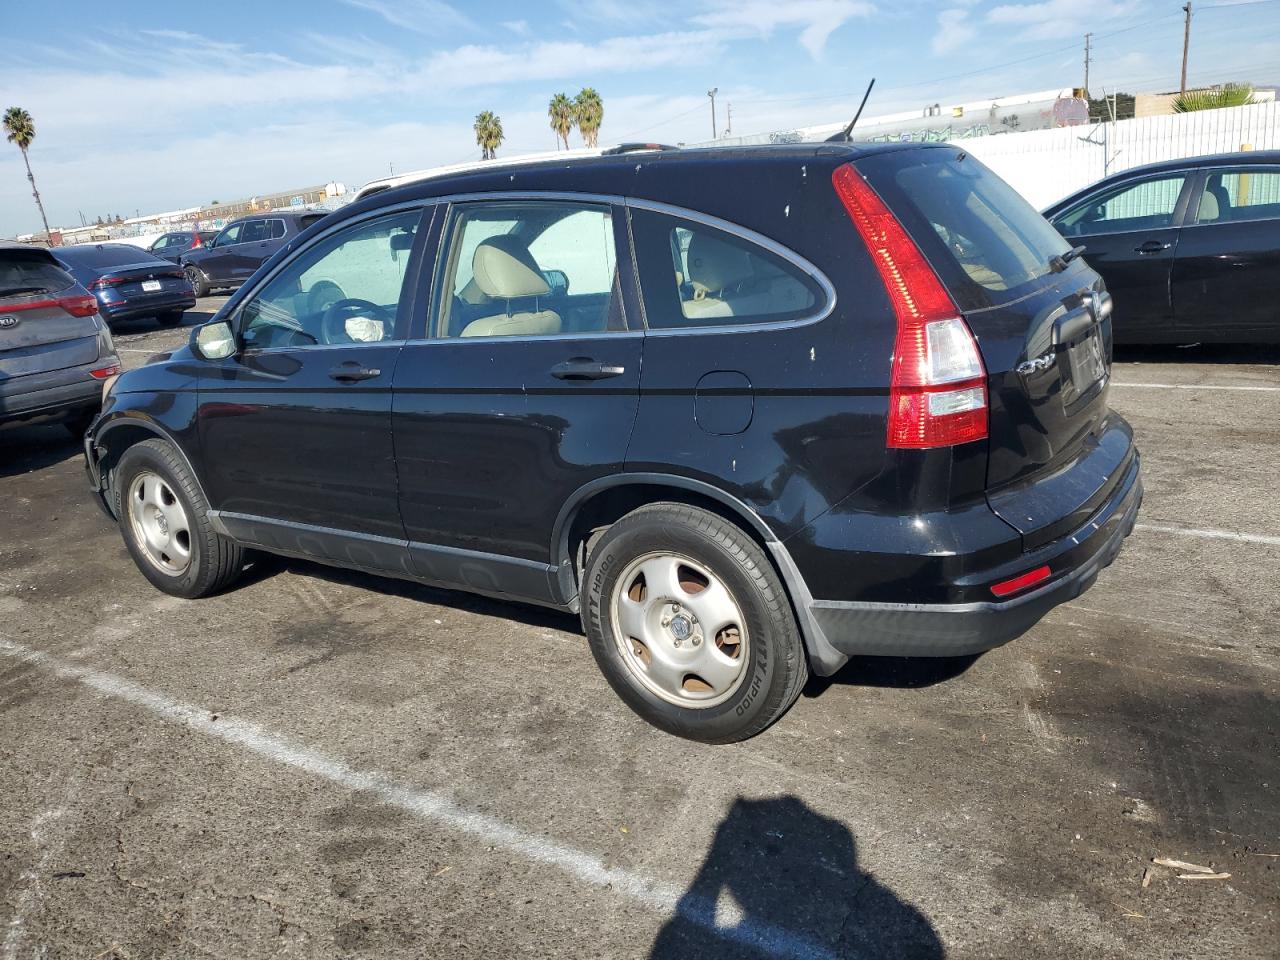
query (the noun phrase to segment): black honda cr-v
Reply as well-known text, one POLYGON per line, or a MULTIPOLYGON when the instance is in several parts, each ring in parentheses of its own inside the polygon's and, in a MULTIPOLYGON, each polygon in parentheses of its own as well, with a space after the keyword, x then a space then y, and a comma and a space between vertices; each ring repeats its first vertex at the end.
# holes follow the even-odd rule
POLYGON ((790 707, 810 672, 830 675, 852 655, 964 655, 1005 643, 1090 585, 1133 527, 1143 490, 1130 426, 1109 408, 1110 301, 1097 274, 1007 185, 954 145, 859 147, 826 144, 649 153, 470 172, 374 195, 324 219, 274 255, 181 351, 119 377, 86 441, 88 474, 142 572, 164 592, 195 598, 227 587, 251 547, 580 613, 596 661, 619 695, 644 718, 675 734, 716 743, 753 736, 790 707))

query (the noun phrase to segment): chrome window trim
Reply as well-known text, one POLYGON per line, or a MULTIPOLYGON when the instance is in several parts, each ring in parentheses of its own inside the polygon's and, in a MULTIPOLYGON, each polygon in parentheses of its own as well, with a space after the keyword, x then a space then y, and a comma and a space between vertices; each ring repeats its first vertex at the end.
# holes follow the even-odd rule
MULTIPOLYGON (((1280 176, 1280 164, 1270 164, 1258 163, 1239 166, 1221 165, 1202 168, 1204 175, 1204 181, 1201 185, 1200 192, 1203 197, 1209 177, 1216 175, 1262 173, 1280 176)), ((1238 224, 1280 221, 1280 217, 1253 217, 1246 219, 1233 219, 1226 221, 1217 221, 1199 222, 1198 217, 1199 211, 1197 207, 1192 222, 1184 224, 1184 228, 1219 226, 1227 224, 1238 224)), ((1233 210, 1249 209, 1246 207, 1232 207, 1233 210)))
MULTIPOLYGON (((1063 218, 1097 196, 1107 194, 1118 188, 1125 188, 1143 183, 1181 176, 1189 180, 1208 168, 1192 166, 1173 170, 1165 170, 1154 173, 1139 174, 1132 177, 1123 178, 1111 184, 1106 189, 1096 189, 1087 194, 1074 204, 1047 221, 1056 228, 1063 218)), ((1129 230, 1109 230, 1073 236, 1105 236, 1139 231, 1129 230)), ((1183 191, 1187 189, 1184 183, 1175 202, 1175 210, 1171 216, 1176 217, 1177 207, 1183 191)), ((1143 229, 1181 229, 1174 222, 1167 226, 1143 229)), ((1193 183, 1192 190, 1196 189, 1193 183)))

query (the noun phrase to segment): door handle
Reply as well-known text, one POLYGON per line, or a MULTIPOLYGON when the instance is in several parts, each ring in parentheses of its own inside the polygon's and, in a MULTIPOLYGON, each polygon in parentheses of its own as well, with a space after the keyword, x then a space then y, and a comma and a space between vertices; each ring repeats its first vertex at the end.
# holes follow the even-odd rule
POLYGON ((345 383, 352 383, 377 377, 381 373, 380 369, 367 367, 355 361, 347 361, 329 370, 330 379, 345 383))
POLYGON ((1172 247, 1171 243, 1154 240, 1148 240, 1134 248, 1135 252, 1142 254, 1149 254, 1162 252, 1172 247))
POLYGON ((588 358, 578 357, 554 365, 549 372, 555 379, 590 381, 605 379, 622 375, 626 371, 624 366, 608 364, 588 358))

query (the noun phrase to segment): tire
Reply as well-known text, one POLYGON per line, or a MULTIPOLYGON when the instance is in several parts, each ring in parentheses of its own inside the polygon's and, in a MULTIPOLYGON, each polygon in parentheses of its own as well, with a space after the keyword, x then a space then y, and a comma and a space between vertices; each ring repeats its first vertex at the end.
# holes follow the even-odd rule
POLYGON ((727 743, 747 739, 766 729, 795 702, 809 674, 798 627, 783 584, 759 545, 735 524, 703 509, 675 503, 654 503, 627 514, 604 533, 592 549, 585 569, 582 619, 595 660, 616 693, 643 719, 673 735, 708 743, 727 743), (736 617, 742 622, 720 629, 736 617))
POLYGON ((194 294, 198 299, 207 296, 211 289, 207 278, 203 272, 199 268, 189 265, 183 269, 194 290, 194 294))
POLYGON ((117 519, 128 550, 143 575, 162 592, 185 598, 199 598, 221 591, 239 577, 244 564, 244 548, 213 531, 207 517, 208 505, 187 466, 167 441, 155 439, 136 444, 125 451, 114 470, 112 485, 117 519))
POLYGON ((165 327, 174 327, 182 323, 184 311, 180 310, 176 310, 163 313, 157 315, 157 320, 160 326, 165 327))

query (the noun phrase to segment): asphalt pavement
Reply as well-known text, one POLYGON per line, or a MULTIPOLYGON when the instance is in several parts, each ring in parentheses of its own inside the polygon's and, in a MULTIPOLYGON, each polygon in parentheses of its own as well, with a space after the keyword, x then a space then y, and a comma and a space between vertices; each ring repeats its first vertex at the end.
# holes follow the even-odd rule
MULTIPOLYGON (((35 958, 755 958, 1274 958, 1280 950, 1280 351, 1169 348, 1119 353, 1111 402, 1133 422, 1144 457, 1147 497, 1138 529, 1093 589, 1011 644, 978 658, 938 661, 858 659, 829 681, 815 682, 782 722, 746 744, 714 748, 670 738, 633 717, 605 684, 572 617, 294 561, 263 559, 227 594, 191 603, 157 593, 132 566, 117 531, 89 499, 78 445, 58 426, 0 430, 0 960, 35 958), (1156 865, 1153 858, 1186 861, 1222 876, 1156 865)), ((126 367, 181 344, 190 333, 139 321, 116 332, 126 367)), ((195 323, 221 301, 209 297, 188 318, 195 323)))

